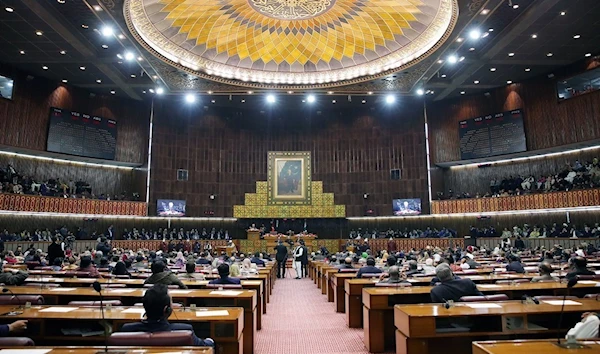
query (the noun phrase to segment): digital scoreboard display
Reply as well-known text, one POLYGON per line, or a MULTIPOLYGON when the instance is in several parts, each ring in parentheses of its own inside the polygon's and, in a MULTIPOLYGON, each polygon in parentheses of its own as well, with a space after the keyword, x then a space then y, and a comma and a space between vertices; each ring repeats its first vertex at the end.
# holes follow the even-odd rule
POLYGON ((78 112, 53 107, 50 111, 50 120, 47 144, 47 151, 87 157, 110 160, 114 160, 115 156, 117 135, 117 123, 114 119, 109 119, 78 112))
POLYGON ((526 140, 523 121, 523 112, 520 108, 515 110, 487 115, 465 120, 459 122, 460 151, 462 160, 473 159, 508 154, 526 151, 526 140))

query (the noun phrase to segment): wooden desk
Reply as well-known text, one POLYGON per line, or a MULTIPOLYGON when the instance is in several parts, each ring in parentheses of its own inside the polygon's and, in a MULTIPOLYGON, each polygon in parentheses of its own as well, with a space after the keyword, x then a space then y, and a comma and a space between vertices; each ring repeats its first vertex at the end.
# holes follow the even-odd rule
POLYGON ((590 299, 580 299, 575 301, 581 305, 566 305, 561 329, 557 327, 557 317, 561 310, 561 305, 551 305, 543 301, 539 305, 533 304, 524 304, 520 301, 515 301, 479 303, 458 303, 453 307, 447 309, 438 304, 404 305, 395 305, 394 310, 394 322, 396 329, 396 352, 406 354, 447 353, 449 347, 460 353, 469 353, 471 349, 471 342, 478 339, 494 338, 529 337, 555 337, 559 332, 562 337, 573 324, 578 322, 582 313, 600 310, 600 302, 590 299), (473 308, 469 306, 496 306, 493 308, 473 308), (446 330, 452 325, 459 325, 459 328, 453 327, 451 331, 446 330))
MULTIPOLYGON (((370 352, 384 352, 384 332, 380 329, 387 328, 393 328, 393 306, 397 304, 406 304, 429 303, 431 286, 420 286, 418 287, 392 288, 366 288, 362 289, 364 338, 365 344, 370 352)), ((563 295, 566 290, 566 285, 562 283, 523 283, 514 285, 494 285, 488 283, 486 287, 478 286, 479 290, 485 294, 505 294, 511 299, 519 299, 526 294, 533 296, 538 295, 563 295)), ((600 293, 600 288, 593 284, 578 284, 569 292, 573 295, 582 295, 588 293, 600 293)), ((393 344, 385 342, 391 348, 393 344)))
MULTIPOLYGON (((117 352, 123 354, 162 354, 167 353, 190 354, 213 354, 214 352, 212 348, 202 347, 110 347, 109 345, 108 350, 109 353, 117 352)), ((12 347, 9 349, 20 349, 24 350, 37 349, 46 349, 50 350, 47 354, 95 354, 104 352, 104 346, 92 347, 75 347, 71 346, 67 347, 43 347, 38 346, 34 347, 12 347)))
MULTIPOLYGON (((244 321, 244 353, 249 354, 253 353, 254 343, 257 326, 257 300, 256 291, 252 290, 235 290, 241 293, 233 296, 225 295, 217 291, 211 290, 193 290, 173 289, 169 290, 174 302, 182 302, 186 307, 191 304, 195 304, 199 307, 243 307, 245 312, 244 321)), ((16 295, 43 295, 45 300, 46 304, 54 304, 65 305, 71 301, 80 301, 99 300, 99 294, 91 288, 48 288, 42 289, 35 287, 17 287, 13 286, 8 288, 16 295)), ((103 292, 104 299, 108 300, 112 299, 121 300, 124 305, 132 305, 140 302, 146 289, 104 289, 103 292)))
POLYGON ((600 353, 600 341, 588 340, 578 342, 581 343, 589 347, 591 349, 570 349, 566 350, 555 345, 555 340, 519 340, 515 341, 496 341, 474 342, 472 344, 472 353, 475 354, 563 354, 567 353, 572 354, 585 354, 600 353))
MULTIPOLYGON (((18 319, 25 319, 29 321, 27 330, 22 335, 32 338, 37 343, 43 345, 60 345, 66 342, 81 345, 93 343, 97 345, 103 342, 104 336, 72 336, 62 335, 61 328, 98 328, 98 322, 102 320, 102 315, 99 308, 89 308, 81 307, 69 312, 40 312, 50 307, 57 307, 66 308, 66 306, 35 306, 29 309, 21 309, 19 314, 13 315, 8 314, 16 307, 11 305, 0 305, 0 321, 4 323, 10 323, 18 319)), ((234 353, 243 353, 244 347, 244 310, 239 308, 219 308, 228 311, 228 316, 208 316, 198 317, 195 311, 215 310, 214 308, 200 309, 194 311, 175 309, 169 319, 174 322, 181 323, 188 323, 192 325, 197 335, 201 337, 210 337, 214 339, 217 345, 217 352, 225 354, 234 353)), ((105 321, 112 326, 114 332, 118 331, 124 323, 140 322, 141 313, 123 313, 129 309, 140 309, 140 307, 114 307, 110 310, 104 310, 105 321)))

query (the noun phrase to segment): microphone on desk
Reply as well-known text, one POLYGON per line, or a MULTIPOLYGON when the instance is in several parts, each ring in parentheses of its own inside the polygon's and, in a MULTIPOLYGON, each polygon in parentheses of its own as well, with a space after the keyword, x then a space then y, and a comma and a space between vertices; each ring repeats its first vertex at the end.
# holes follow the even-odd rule
POLYGON ((23 305, 19 297, 15 294, 10 289, 5 287, 5 288, 2 289, 2 292, 5 293, 9 292, 18 302, 19 304, 16 309, 17 310, 19 310, 23 308, 23 305))
POLYGON ((561 311, 559 316, 559 320, 557 328, 557 339, 556 346, 566 349, 581 349, 585 347, 578 343, 573 339, 568 338, 565 343, 560 343, 560 330, 562 323, 566 298, 570 291, 570 289, 574 287, 577 283, 577 278, 573 278, 568 281, 567 286, 567 290, 563 297, 563 302, 561 307, 561 311))
POLYGON ((99 294, 100 298, 100 307, 103 325, 104 333, 104 353, 108 353, 108 336, 107 329, 104 324, 106 324, 105 319, 103 301, 103 296, 101 290, 101 284, 97 281, 95 281, 92 285, 93 289, 99 294))
POLYGON ((538 305, 540 304, 539 300, 534 297, 528 296, 530 295, 524 294, 521 299, 522 303, 526 304, 530 303, 534 303, 538 305))

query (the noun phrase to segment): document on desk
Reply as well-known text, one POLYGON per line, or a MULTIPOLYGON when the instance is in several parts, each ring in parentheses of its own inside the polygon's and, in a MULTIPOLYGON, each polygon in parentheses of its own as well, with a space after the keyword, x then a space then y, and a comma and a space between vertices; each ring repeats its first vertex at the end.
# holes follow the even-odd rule
POLYGON ((192 292, 192 290, 170 290, 168 291, 171 295, 176 294, 188 294, 192 292))
MULTIPOLYGON (((563 300, 544 300, 541 302, 551 305, 563 306, 563 300)), ((564 300, 564 305, 582 305, 581 303, 574 301, 570 300, 566 300, 565 302, 564 300)))
POLYGON ((138 289, 108 289, 109 292, 114 294, 114 293, 118 294, 119 293, 131 293, 136 291, 138 289))
POLYGON ((490 284, 477 284, 477 286, 478 288, 487 289, 501 288, 501 286, 500 285, 490 284))
POLYGON ((48 353, 53 350, 51 349, 0 349, 0 354, 44 354, 48 353))
POLYGON ((134 307, 121 311, 121 313, 130 313, 143 314, 145 313, 145 309, 142 307, 134 307))
POLYGON ((75 288, 64 288, 58 287, 60 288, 54 288, 49 291, 58 292, 65 292, 74 291, 77 289, 75 288))
POLYGON ((468 307, 475 309, 494 308, 502 308, 502 306, 492 303, 472 303, 468 304, 464 304, 468 307))
POLYGON ((41 312, 50 312, 65 313, 77 310, 80 307, 49 307, 38 311, 41 312))
POLYGON ((228 316, 229 314, 228 310, 212 310, 210 311, 197 311, 196 314, 197 317, 203 317, 224 316, 228 316))
POLYGON ((581 284, 583 284, 599 286, 600 288, 600 282, 598 282, 591 280, 580 280, 576 283, 581 284))
POLYGON ((235 296, 239 295, 243 293, 242 291, 224 290, 220 290, 216 291, 211 291, 210 294, 220 295, 231 296, 235 296))

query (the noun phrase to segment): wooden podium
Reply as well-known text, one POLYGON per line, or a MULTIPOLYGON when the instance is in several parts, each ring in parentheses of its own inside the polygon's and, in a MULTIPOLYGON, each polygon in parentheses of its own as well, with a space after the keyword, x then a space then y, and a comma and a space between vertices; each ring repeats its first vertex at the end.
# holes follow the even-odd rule
POLYGON ((249 240, 256 241, 260 240, 260 231, 255 229, 253 230, 249 229, 248 231, 247 229, 247 239, 249 240))

